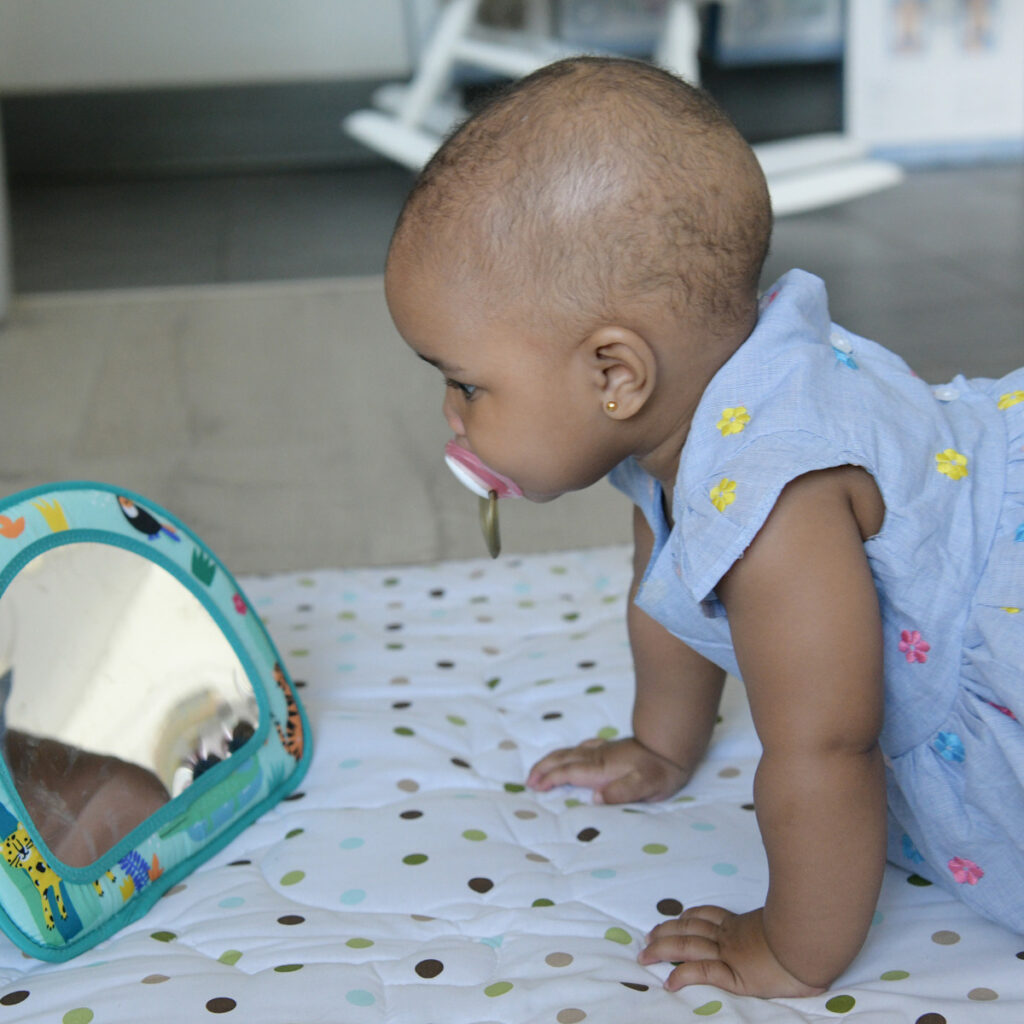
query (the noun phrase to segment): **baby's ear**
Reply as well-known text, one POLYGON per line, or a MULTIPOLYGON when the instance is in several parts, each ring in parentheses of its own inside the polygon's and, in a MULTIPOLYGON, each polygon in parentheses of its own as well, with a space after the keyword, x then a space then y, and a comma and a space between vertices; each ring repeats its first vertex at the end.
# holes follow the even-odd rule
POLYGON ((596 395, 607 416, 616 419, 627 419, 639 413, 654 390, 657 368, 653 349, 643 337, 631 329, 612 325, 603 325, 590 334, 584 342, 584 355, 596 395))

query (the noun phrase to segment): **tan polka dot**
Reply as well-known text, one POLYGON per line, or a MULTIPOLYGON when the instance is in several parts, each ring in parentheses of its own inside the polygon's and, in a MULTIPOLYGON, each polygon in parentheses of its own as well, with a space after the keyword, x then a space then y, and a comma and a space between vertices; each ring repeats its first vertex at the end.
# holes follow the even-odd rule
POLYGON ((509 739, 504 739, 499 744, 499 749, 506 750, 513 750, 518 749, 518 745, 515 740, 509 739))
POLYGON ((721 769, 718 773, 719 778, 733 778, 738 776, 741 774, 740 769, 732 766, 721 769))
POLYGON ((577 1024, 585 1019, 587 1015, 583 1010, 576 1008, 567 1008, 559 1011, 556 1017, 558 1024, 577 1024))
POLYGON ((552 967, 565 967, 572 963, 574 958, 570 954, 562 952, 554 952, 547 955, 545 962, 552 967))
POLYGON ((409 678, 405 676, 395 676, 390 679, 390 685, 408 685, 410 682, 409 678))
POLYGON ((526 853, 526 859, 539 863, 549 863, 549 858, 539 853, 533 852, 526 853))
POLYGON ((941 945, 953 945, 960 941, 960 936, 957 932, 949 930, 940 930, 933 933, 931 937, 932 941, 941 945))
POLYGON ((168 981, 169 977, 163 974, 151 974, 141 979, 141 984, 159 984, 168 981))
POLYGON ((998 999, 998 994, 991 989, 983 987, 979 987, 971 990, 967 994, 969 999, 977 1001, 990 1001, 998 999))
POLYGON ((525 809, 521 809, 514 812, 516 817, 522 820, 530 820, 538 817, 537 812, 525 809))
POLYGON ((401 791, 410 793, 417 792, 420 788, 418 783, 416 781, 409 779, 401 779, 396 785, 401 791))

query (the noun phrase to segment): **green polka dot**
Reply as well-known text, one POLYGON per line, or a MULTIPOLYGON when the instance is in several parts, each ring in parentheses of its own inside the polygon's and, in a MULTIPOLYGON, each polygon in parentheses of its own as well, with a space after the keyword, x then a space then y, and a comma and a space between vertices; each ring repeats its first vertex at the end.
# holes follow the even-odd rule
POLYGON ((295 828, 286 833, 285 838, 290 839, 294 838, 304 833, 304 828, 295 828))
POLYGON ((416 734, 412 728, 405 726, 399 726, 394 728, 394 733, 401 736, 412 736, 416 734))
POLYGON ((605 688, 603 685, 598 684, 594 684, 586 688, 585 693, 588 694, 596 694, 604 692, 605 688))
POLYGON ((513 793, 525 792, 525 785, 517 783, 506 782, 503 787, 506 792, 513 793))
POLYGON ((373 940, 362 937, 354 937, 346 941, 346 945, 350 948, 357 949, 362 949, 372 947, 374 944, 373 940))
POLYGON ((427 855, 420 853, 408 854, 403 859, 403 863, 410 865, 419 865, 426 862, 429 859, 427 855))
POLYGON ((555 906, 554 901, 548 898, 538 898, 532 902, 531 907, 542 907, 555 906))
POLYGON ((238 950, 231 949, 227 950, 218 957, 218 962, 231 966, 235 965, 243 956, 242 952, 238 950))
POLYGON ((291 973, 296 972, 302 969, 304 965, 302 964, 283 964, 285 965, 280 965, 274 968, 274 971, 278 973, 291 973))
POLYGON ((476 829, 467 829, 462 834, 463 838, 472 841, 481 841, 487 839, 487 835, 484 831, 476 829))
POLYGON ((503 995, 512 990, 514 986, 511 982, 503 981, 491 984, 484 989, 484 994, 489 997, 497 997, 503 995))
POLYGON ((930 881, 915 873, 908 876, 907 881, 910 884, 921 887, 925 887, 933 885, 930 881))
POLYGON ((695 1015, 706 1016, 710 1016, 717 1013, 721 1010, 723 1005, 721 1001, 717 1000, 713 1000, 698 1007, 693 1011, 695 1015))
POLYGON ((305 872, 301 870, 293 870, 288 872, 281 878, 280 883, 283 886, 287 886, 294 885, 302 881, 305 877, 305 872))
POLYGON ((852 996, 844 994, 836 996, 828 1000, 825 1005, 827 1010, 834 1013, 846 1013, 854 1008, 856 1001, 852 996))
POLYGON ((500 683, 500 677, 494 677, 487 680, 485 685, 492 690, 497 687, 500 683))
POLYGON ((902 970, 889 970, 880 975, 880 979, 884 981, 894 981, 903 980, 909 977, 909 972, 902 970))
POLYGON ((94 1014, 91 1009, 82 1007, 71 1010, 64 1014, 62 1018, 62 1024, 89 1024, 94 1018, 94 1014))
POLYGON ((448 723, 458 726, 466 726, 468 721, 460 716, 452 714, 446 715, 448 723))
POLYGON ((668 847, 664 844, 658 843, 648 843, 643 846, 642 849, 644 853, 652 855, 658 855, 666 853, 668 851, 668 847))
POLYGON ((576 807, 583 806, 583 802, 578 798, 573 797, 565 799, 564 803, 567 808, 572 808, 576 807))
POLYGON ((600 729, 597 734, 598 738, 609 740, 614 738, 619 735, 619 730, 613 726, 607 726, 600 729))
POLYGON ((158 931, 151 934, 151 938, 157 941, 164 942, 173 942, 177 937, 175 933, 168 931, 158 931))
POLYGON ((604 939, 624 945, 631 944, 631 937, 625 929, 616 926, 607 929, 604 935, 604 939))

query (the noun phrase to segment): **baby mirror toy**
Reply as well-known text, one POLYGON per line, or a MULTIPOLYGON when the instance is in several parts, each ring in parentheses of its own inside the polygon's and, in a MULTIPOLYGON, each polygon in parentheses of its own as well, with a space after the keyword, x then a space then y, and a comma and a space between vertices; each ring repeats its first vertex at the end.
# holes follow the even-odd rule
POLYGON ((488 551, 493 559, 500 554, 500 538, 497 499, 505 497, 523 497, 523 492, 513 481, 487 466, 473 453, 451 440, 445 445, 445 459, 456 478, 480 498, 480 510, 481 526, 488 551))
POLYGON ((0 504, 0 927, 25 953, 50 961, 68 960, 142 915, 160 896, 298 784, 311 756, 309 727, 286 670, 260 620, 227 570, 190 530, 151 501, 100 483, 66 483, 13 495, 0 504))

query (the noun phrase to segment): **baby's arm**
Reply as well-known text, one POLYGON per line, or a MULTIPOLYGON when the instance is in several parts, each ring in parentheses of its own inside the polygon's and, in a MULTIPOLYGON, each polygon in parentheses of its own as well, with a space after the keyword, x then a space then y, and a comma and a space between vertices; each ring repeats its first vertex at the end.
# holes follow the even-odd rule
POLYGON ((653 535, 642 513, 634 508, 634 575, 627 608, 627 620, 636 680, 632 737, 618 741, 588 740, 576 747, 554 751, 533 767, 526 784, 541 791, 566 783, 593 788, 596 802, 614 803, 665 799, 685 785, 705 753, 716 718, 724 677, 722 670, 689 648, 633 604, 633 598, 645 571, 653 545, 653 535))
POLYGON ((807 995, 824 990, 857 955, 869 927, 881 882, 885 853, 885 794, 882 758, 877 744, 883 709, 881 631, 877 597, 862 543, 878 527, 864 528, 864 520, 880 519, 880 513, 864 513, 878 497, 874 483, 864 471, 846 467, 807 475, 789 484, 756 540, 717 587, 727 609, 738 661, 764 751, 755 779, 755 804, 769 863, 769 886, 764 908, 739 916, 715 907, 690 908, 680 919, 657 926, 641 962, 684 961, 669 975, 669 989, 699 982, 759 996, 807 995))

